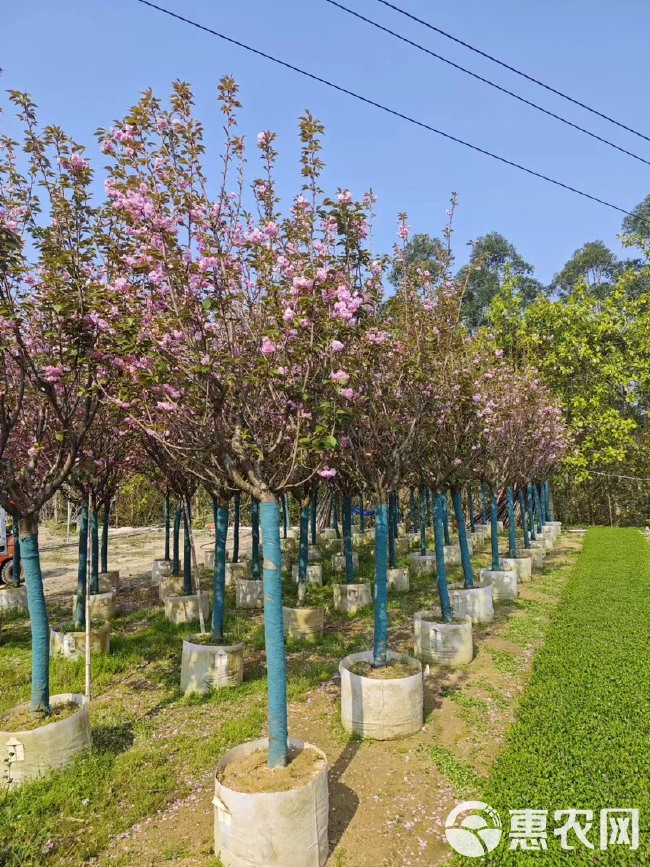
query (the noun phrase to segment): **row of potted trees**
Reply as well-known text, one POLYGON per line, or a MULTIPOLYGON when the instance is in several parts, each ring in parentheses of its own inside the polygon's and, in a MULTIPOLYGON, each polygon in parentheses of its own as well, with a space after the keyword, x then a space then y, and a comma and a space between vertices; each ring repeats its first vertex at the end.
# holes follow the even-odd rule
MULTIPOLYGON (((226 507, 232 496, 249 495, 254 503, 252 563, 258 569, 261 534, 263 603, 268 679, 268 738, 228 752, 216 770, 216 849, 224 863, 323 864, 327 848, 327 768, 320 750, 288 738, 281 543, 289 493, 301 502, 298 608, 306 606, 309 552, 304 540, 317 485, 334 487, 342 502, 344 586, 340 606, 359 604, 351 539, 351 496, 361 490, 374 507, 375 585, 373 647, 341 667, 365 688, 373 681, 421 681, 420 664, 390 651, 387 597, 389 568, 395 568, 394 527, 401 489, 432 492, 435 550, 427 551, 425 531, 417 568, 435 567, 441 627, 455 624, 445 567, 446 489, 458 516, 458 492, 480 478, 491 497, 493 541, 497 487, 504 484, 523 490, 531 479, 548 479, 567 447, 559 406, 531 368, 505 360, 490 334, 469 335, 459 320, 463 287, 449 277, 450 253, 434 275, 405 262, 396 295, 385 298, 382 283, 390 258, 374 256, 369 245, 374 195, 356 201, 346 188, 329 197, 322 193, 321 124, 307 112, 300 120, 302 189, 286 213, 280 212, 275 184, 276 136, 267 130, 258 135, 260 175, 246 188, 244 139, 237 133, 238 90, 230 77, 218 85, 225 130, 223 172, 213 195, 203 163, 205 146, 188 85, 176 83, 168 106, 147 91, 123 120, 99 135, 107 159, 106 201, 96 206, 91 197, 92 169, 80 146, 57 128, 39 129, 30 99, 12 95, 24 127, 28 169, 20 172, 17 144, 4 138, 0 161, 0 211, 3 247, 0 274, 0 346, 6 386, 0 411, 0 503, 18 521, 33 640, 32 713, 51 730, 51 716, 71 698, 49 696, 49 630, 38 548, 38 511, 63 484, 71 484, 90 505, 91 581, 79 579, 75 620, 89 619, 90 589, 101 589, 93 566, 94 516, 115 490, 110 472, 118 445, 101 440, 102 432, 119 427, 126 455, 140 454, 181 501, 175 517, 186 524, 182 598, 195 597, 199 621, 207 615, 193 582, 190 495, 201 484, 215 499, 216 550, 210 641, 224 642, 226 507), (297 752, 308 750, 304 785, 269 801, 265 791, 235 791, 227 785, 233 765, 244 771, 249 753, 262 750, 273 785, 297 752), (271 811, 250 835, 251 803, 271 811)), ((467 539, 459 519, 459 543, 467 591, 474 589, 467 539)), ((343 709, 352 727, 370 718, 362 697, 343 709)), ((409 228, 403 215, 397 229, 402 246, 408 240, 409 228)), ((87 735, 87 707, 80 697, 77 715, 87 735)), ((170 617, 180 595, 163 593, 170 617)), ((444 232, 451 250, 451 220, 444 232)))

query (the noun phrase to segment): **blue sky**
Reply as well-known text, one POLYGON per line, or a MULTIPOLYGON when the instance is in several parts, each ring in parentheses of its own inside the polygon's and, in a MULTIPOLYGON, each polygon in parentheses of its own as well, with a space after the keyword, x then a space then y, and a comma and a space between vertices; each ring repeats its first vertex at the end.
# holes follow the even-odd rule
MULTIPOLYGON (((305 107, 325 123, 326 190, 348 187, 358 196, 371 186, 379 196, 375 237, 377 249, 387 250, 394 240, 397 213, 406 210, 413 231, 439 233, 452 189, 460 195, 454 243, 460 263, 467 256, 467 241, 493 230, 503 233, 535 267, 538 278, 546 281, 584 241, 600 238, 615 248, 622 216, 511 169, 281 68, 130 0, 34 0, 4 5, 0 87, 28 90, 39 106, 42 121, 59 124, 89 146, 88 153, 95 157, 94 129, 122 116, 144 87, 166 96, 173 78, 189 81, 196 92, 197 110, 209 133, 209 162, 218 170, 220 118, 215 105, 216 83, 223 73, 236 76, 244 105, 240 128, 252 141, 260 129, 274 129, 279 135, 281 190, 288 196, 299 190, 296 120, 305 107)), ((159 0, 159 4, 458 136, 628 209, 650 192, 650 169, 510 99, 356 20, 321 0, 242 0, 226 3, 198 0, 159 0)), ((397 0, 397 4, 650 136, 650 119, 638 109, 645 103, 650 5, 640 0, 546 0, 542 2, 459 0, 443 4, 418 0, 397 0)), ((347 5, 443 55, 650 159, 650 144, 593 117, 392 12, 373 0, 347 0, 347 5)), ((4 114, 2 127, 12 133, 15 124, 4 114)))

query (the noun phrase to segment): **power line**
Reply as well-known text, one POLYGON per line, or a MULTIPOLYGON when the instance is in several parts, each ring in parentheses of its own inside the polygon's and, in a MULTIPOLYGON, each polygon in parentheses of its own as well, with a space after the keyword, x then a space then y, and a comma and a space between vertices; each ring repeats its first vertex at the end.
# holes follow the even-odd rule
POLYGON ((650 167, 650 161, 579 125, 561 116, 470 70, 410 39, 334 0, 325 0, 331 5, 370 25, 404 43, 419 50, 428 55, 479 81, 544 114, 650 167))
POLYGON ((147 0, 135 0, 140 3, 239 47, 310 79, 323 84, 362 102, 458 144, 513 168, 625 215, 635 217, 637 216, 626 209, 558 180, 536 171, 437 128, 328 80, 235 39, 147 0))
POLYGON ((650 137, 594 108, 539 80, 521 70, 458 38, 436 26, 422 19, 387 0, 378 0, 376 1, 389 8, 435 32, 525 79, 566 100, 620 128, 650 143, 650 137))

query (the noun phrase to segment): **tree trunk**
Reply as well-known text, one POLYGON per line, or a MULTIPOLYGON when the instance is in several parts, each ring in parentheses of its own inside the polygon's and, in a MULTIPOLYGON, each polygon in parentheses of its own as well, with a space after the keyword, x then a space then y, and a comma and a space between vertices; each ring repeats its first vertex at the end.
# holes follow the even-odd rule
POLYGON ((427 548, 427 528, 428 508, 427 499, 428 491, 421 490, 420 495, 420 556, 426 556, 427 548))
POLYGON ((110 515, 110 501, 106 501, 104 506, 102 530, 101 549, 101 572, 108 572, 108 539, 110 515))
POLYGON ((170 560, 170 499, 168 494, 166 494, 164 502, 164 560, 170 560))
POLYGON ((433 526, 431 511, 431 493, 429 489, 425 489, 426 505, 426 526, 429 527, 433 526))
POLYGON ((283 533, 283 537, 285 540, 288 538, 289 518, 289 504, 288 497, 286 494, 281 497, 282 507, 282 515, 283 533))
POLYGON ((81 504, 79 522, 78 561, 77 589, 75 615, 75 624, 81 629, 85 629, 85 616, 86 608, 85 603, 87 579, 88 557, 88 504, 86 498, 81 504))
POLYGON ((467 489, 467 499, 469 516, 470 528, 470 532, 473 533, 475 532, 475 519, 474 514, 473 493, 470 485, 467 489))
POLYGON ((387 585, 387 556, 391 539, 394 553, 394 542, 390 528, 389 517, 390 507, 386 502, 382 492, 376 492, 375 521, 375 586, 373 666, 382 666, 386 664, 388 636, 387 585))
POLYGON ((495 491, 491 497, 491 542, 492 562, 491 569, 497 572, 500 568, 498 529, 498 498, 495 491))
POLYGON ((529 517, 530 539, 535 541, 537 536, 536 531, 535 518, 534 503, 532 491, 532 484, 528 483, 526 487, 526 498, 529 517))
POLYGON ((411 489, 409 495, 409 499, 411 515, 411 532, 415 533, 419 532, 419 520, 415 497, 413 489, 411 489))
POLYGON ((14 517, 12 530, 14 542, 14 552, 12 572, 12 582, 17 588, 20 584, 21 568, 21 552, 20 541, 19 524, 18 520, 14 517))
POLYGON ((287 680, 283 617, 279 506, 276 498, 268 494, 262 502, 260 507, 264 554, 264 567, 263 572, 265 640, 268 680, 268 735, 269 741, 268 764, 271 768, 285 766, 288 760, 287 680))
POLYGON ((539 490, 537 484, 533 482, 533 489, 535 509, 537 517, 537 532, 541 534, 542 530, 543 520, 539 490))
POLYGON ((531 549, 530 540, 528 530, 527 514, 524 491, 521 486, 518 491, 518 498, 520 510, 522 524, 524 544, 524 549, 531 549))
POLYGON ((49 652, 50 634, 40 561, 38 539, 38 517, 30 517, 20 519, 19 530, 26 584, 32 637, 32 666, 31 711, 49 714, 51 711, 49 689, 49 652))
POLYGON ((191 519, 189 498, 187 498, 183 512, 184 543, 183 554, 183 594, 186 596, 192 595, 193 591, 192 578, 191 545, 191 538, 190 533, 191 519))
POLYGON ((443 510, 443 520, 444 542, 445 545, 450 545, 451 543, 449 530, 448 511, 448 506, 447 495, 443 493, 439 496, 442 496, 443 510))
POLYGON ((213 580, 213 599, 212 622, 211 630, 213 639, 220 640, 224 638, 225 605, 225 583, 227 535, 229 516, 228 500, 219 500, 213 497, 213 508, 215 528, 215 562, 213 580))
POLYGON ((341 535, 339 525, 339 496, 337 492, 334 492, 333 497, 333 526, 337 539, 341 539, 341 535))
POLYGON ((252 578, 259 581, 261 577, 260 566, 259 546, 260 532, 260 520, 259 511, 260 505, 259 500, 252 498, 251 503, 252 546, 252 578))
POLYGON ((550 482, 546 481, 544 484, 545 493, 546 509, 546 516, 548 521, 553 521, 552 512, 551 501, 550 482))
POLYGON ((482 515, 482 520, 483 526, 487 526, 487 507, 486 488, 485 481, 481 479, 481 493, 482 515))
POLYGON ((232 562, 237 564, 239 557, 240 527, 241 496, 239 492, 234 495, 234 517, 233 540, 232 562))
POLYGON ((173 549, 172 572, 175 576, 180 574, 180 529, 182 517, 182 509, 178 506, 177 506, 174 519, 173 536, 173 549))
POLYGON ((537 510, 537 532, 541 533, 546 519, 545 515, 544 498, 544 492, 541 484, 535 485, 535 489, 537 510))
MULTIPOLYGON (((395 520, 395 494, 390 493, 387 509, 387 534, 388 556, 388 563, 390 568, 395 568, 397 564, 394 530, 395 520)), ((377 552, 377 542, 375 546, 377 552)), ((376 524, 376 533, 377 531, 377 522, 376 524)))
POLYGON ((318 496, 317 491, 315 491, 311 503, 311 544, 316 546, 317 540, 317 514, 318 496))
POLYGON ((462 503, 462 495, 460 489, 452 489, 452 502, 457 523, 462 566, 464 577, 464 586, 471 589, 474 585, 471 558, 467 537, 467 533, 462 503))
POLYGON ((93 502, 90 516, 91 526, 91 575, 90 590, 91 594, 95 594, 99 592, 99 525, 97 508, 93 502))
POLYGON ((299 546, 298 581, 298 599, 299 605, 304 605, 306 597, 306 589, 308 562, 309 529, 310 511, 310 507, 307 502, 302 501, 300 511, 299 546))
POLYGON ((359 531, 361 534, 365 534, 365 523, 364 502, 364 498, 362 493, 360 496, 360 510, 359 531))
POLYGON ((506 493, 508 510, 509 548, 509 557, 514 558, 518 557, 516 533, 516 523, 514 503, 514 495, 512 487, 507 487, 506 493))
POLYGON ((441 493, 434 498, 434 527, 437 587, 441 606, 442 620, 445 624, 453 622, 453 618, 447 582, 446 567, 444 556, 444 527, 445 495, 441 493))
POLYGON ((352 546, 352 498, 348 495, 344 495, 343 500, 343 542, 345 561, 345 568, 346 584, 355 583, 355 575, 352 546))

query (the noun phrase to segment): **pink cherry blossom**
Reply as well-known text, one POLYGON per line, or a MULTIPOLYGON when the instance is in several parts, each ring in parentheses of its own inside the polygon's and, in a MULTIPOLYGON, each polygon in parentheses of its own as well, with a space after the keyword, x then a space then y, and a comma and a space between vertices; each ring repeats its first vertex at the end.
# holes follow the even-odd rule
POLYGON ((78 173, 84 171, 89 167, 89 163, 85 160, 78 153, 73 153, 69 160, 69 166, 72 172, 78 173))

